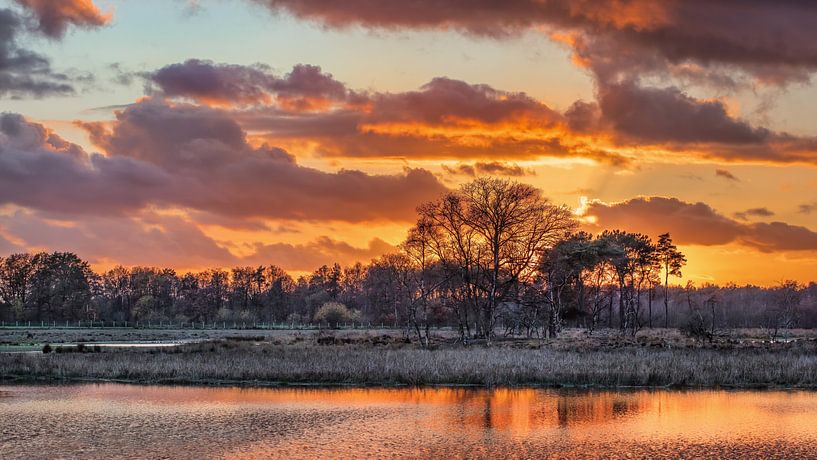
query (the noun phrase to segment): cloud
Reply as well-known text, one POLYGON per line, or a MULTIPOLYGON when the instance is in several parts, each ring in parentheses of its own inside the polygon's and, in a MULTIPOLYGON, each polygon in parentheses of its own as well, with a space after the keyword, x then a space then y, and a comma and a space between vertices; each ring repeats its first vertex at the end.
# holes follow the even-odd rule
POLYGON ((813 212, 817 212, 817 202, 812 202, 814 203, 805 203, 798 206, 798 213, 805 214, 810 214, 813 212))
POLYGON ((237 218, 266 218, 308 220, 336 220, 354 222, 377 220, 408 221, 414 217, 414 208, 419 203, 436 197, 447 189, 429 172, 417 168, 393 175, 370 175, 359 171, 343 170, 332 173, 298 165, 292 156, 278 148, 267 146, 253 147, 247 143, 244 132, 228 113, 217 109, 185 105, 169 105, 148 99, 117 113, 117 120, 109 127, 97 124, 85 124, 93 141, 105 151, 105 155, 87 153, 79 146, 69 143, 41 125, 29 122, 18 115, 0 115, 0 202, 66 214, 115 215, 137 211, 152 205, 187 208, 237 218))
POLYGON ((90 0, 14 0, 35 15, 39 31, 48 36, 54 38, 62 38, 70 25, 86 28, 100 27, 108 24, 112 17, 110 13, 104 13, 90 0))
POLYGON ((341 101, 347 99, 347 89, 343 84, 337 81, 329 74, 323 73, 320 67, 308 65, 297 65, 284 77, 276 77, 268 67, 262 65, 248 66, 217 64, 210 61, 191 59, 182 63, 169 65, 144 76, 154 88, 153 91, 166 97, 179 97, 214 105, 230 106, 239 105, 270 104, 275 99, 283 105, 288 105, 303 110, 322 106, 335 101, 341 101))
POLYGON ((322 265, 336 262, 342 265, 349 265, 359 262, 366 263, 379 256, 396 250, 395 247, 378 238, 372 239, 366 247, 361 248, 353 246, 345 242, 335 240, 324 236, 305 244, 274 243, 270 244, 259 243, 254 246, 255 253, 243 259, 242 263, 259 264, 269 264, 271 260, 277 265, 289 270, 310 271, 322 265))
POLYGON ((495 161, 491 162, 478 162, 470 164, 462 163, 452 166, 442 165, 443 170, 450 174, 459 175, 464 175, 474 177, 484 175, 512 176, 517 177, 529 175, 535 175, 534 171, 526 169, 514 163, 506 163, 495 161))
POLYGON ((7 231, 23 240, 27 247, 74 252, 94 263, 101 263, 114 257, 116 262, 128 265, 164 265, 182 267, 204 267, 213 264, 218 266, 237 262, 236 257, 207 236, 193 223, 176 216, 161 216, 148 213, 136 216, 87 216, 81 219, 73 220, 23 211, 0 218, 0 223, 7 231))
POLYGON ((42 96, 49 94, 69 94, 73 92, 73 88, 70 84, 66 75, 54 72, 51 68, 48 58, 32 51, 20 47, 18 43, 19 36, 23 31, 22 19, 10 9, 0 9, 0 97, 20 97, 24 95, 42 96))
POLYGON ((241 256, 233 254, 226 246, 204 233, 195 222, 182 217, 143 212, 133 216, 92 216, 77 220, 67 220, 61 216, 27 211, 19 211, 11 215, 0 216, 0 229, 23 241, 26 248, 13 245, 0 236, 0 255, 33 248, 74 252, 94 264, 115 263, 130 266, 167 266, 195 269, 244 265, 277 265, 287 270, 310 271, 322 265, 337 262, 345 265, 357 262, 367 262, 375 257, 394 250, 393 246, 375 238, 365 247, 358 247, 324 236, 303 244, 277 243, 251 243, 249 252, 241 256))
POLYGON ((770 217, 776 214, 764 207, 759 207, 757 208, 752 208, 742 211, 734 213, 733 216, 737 219, 745 221, 750 219, 752 217, 770 217))
POLYGON ((388 136, 379 124, 367 125, 367 136, 349 136, 324 150, 333 155, 373 156, 369 144, 394 156, 427 156, 426 147, 449 158, 468 155, 485 155, 487 150, 499 151, 503 158, 531 156, 574 156, 621 164, 634 162, 619 150, 652 147, 661 152, 734 162, 817 164, 817 138, 799 137, 755 126, 729 113, 723 101, 693 97, 684 89, 690 85, 725 89, 777 87, 808 81, 817 68, 817 52, 810 44, 817 39, 817 5, 807 2, 774 2, 752 0, 738 4, 725 0, 707 2, 691 1, 613 0, 585 1, 557 0, 509 2, 452 0, 423 0, 381 3, 359 0, 337 3, 314 0, 254 0, 259 5, 334 29, 357 27, 400 32, 408 30, 454 31, 489 39, 510 39, 532 31, 542 33, 572 49, 575 64, 590 71, 596 81, 597 102, 578 101, 563 116, 569 131, 530 131, 520 126, 516 132, 526 134, 524 139, 507 135, 500 142, 495 136, 461 135, 452 143, 452 129, 446 137, 424 131, 428 139, 419 139, 408 126, 393 126, 388 136))
POLYGON ((90 13, 99 12, 89 0, 66 0, 57 2, 45 0, 16 0, 34 15, 38 27, 32 31, 28 18, 13 10, 0 8, 0 98, 8 97, 19 98, 28 96, 41 97, 49 95, 65 95, 74 93, 71 76, 53 70, 49 58, 24 47, 20 43, 22 37, 29 33, 42 34, 55 39, 61 38, 69 25, 81 27, 92 27, 104 24, 102 16, 97 17, 90 13))
POLYGON ((291 105, 274 104, 233 111, 242 126, 259 137, 278 143, 310 148, 317 154, 328 157, 363 157, 432 159, 482 158, 489 162, 504 158, 577 157, 618 164, 626 162, 619 154, 605 151, 565 134, 564 116, 526 94, 503 91, 488 86, 444 78, 436 78, 418 90, 392 93, 355 92, 347 89, 346 104, 319 111, 305 111, 291 105))
POLYGON ((784 251, 817 251, 817 233, 805 227, 792 225, 781 222, 761 223, 744 223, 722 215, 705 203, 688 203, 675 198, 653 197, 639 197, 616 203, 606 203, 598 200, 590 201, 583 211, 585 226, 588 230, 595 231, 618 228, 628 231, 644 233, 654 237, 665 232, 670 232, 677 244, 710 246, 737 243, 763 252, 784 251))
POLYGON ((793 136, 757 127, 730 115, 720 100, 696 100, 677 88, 650 88, 631 82, 599 85, 597 102, 578 101, 562 114, 527 94, 441 77, 435 78, 417 90, 398 92, 356 91, 342 84, 316 66, 298 65, 281 78, 265 67, 216 64, 208 61, 190 60, 147 74, 150 94, 176 102, 196 102, 229 110, 236 121, 256 138, 293 150, 304 151, 327 157, 366 157, 404 159, 480 159, 483 163, 546 157, 588 159, 615 165, 631 164, 645 147, 664 154, 735 162, 817 163, 817 139, 793 136))
POLYGON ((737 3, 726 0, 703 2, 695 1, 611 0, 589 1, 551 0, 542 1, 524 0, 514 2, 454 0, 417 0, 409 2, 373 2, 366 0, 352 0, 340 3, 315 0, 253 0, 276 12, 282 12, 332 28, 359 26, 383 30, 456 30, 472 35, 494 38, 514 37, 533 30, 545 32, 571 47, 576 55, 575 59, 607 78, 614 78, 622 73, 634 76, 647 73, 676 75, 687 78, 722 83, 733 83, 740 78, 730 74, 738 71, 760 81, 775 84, 805 80, 817 67, 817 53, 810 44, 816 40, 817 5, 800 1, 775 2, 753 0, 737 3))
POLYGON ((715 172, 715 176, 718 177, 733 181, 739 182, 740 180, 739 178, 729 171, 725 169, 716 169, 715 172))
POLYGON ((0 258, 6 255, 21 252, 24 250, 17 245, 13 243, 7 239, 0 233, 0 258))
POLYGON ((753 127, 728 115, 723 104, 718 101, 699 101, 674 88, 647 88, 630 83, 603 86, 600 91, 599 104, 605 120, 612 124, 616 131, 642 140, 659 142, 745 144, 760 144, 768 140, 770 132, 765 129, 753 127))

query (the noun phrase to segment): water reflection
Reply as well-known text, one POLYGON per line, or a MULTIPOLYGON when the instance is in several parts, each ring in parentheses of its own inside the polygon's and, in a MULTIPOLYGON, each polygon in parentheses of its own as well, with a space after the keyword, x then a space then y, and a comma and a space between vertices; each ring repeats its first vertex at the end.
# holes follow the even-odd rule
POLYGON ((615 458, 619 457, 742 456, 764 458, 817 457, 817 393, 805 392, 699 391, 595 391, 512 389, 481 390, 454 388, 414 389, 315 389, 301 388, 267 389, 135 386, 110 384, 56 387, 10 386, 0 391, 0 452, 3 458, 101 457, 246 458, 384 457, 452 457, 457 458, 506 457, 615 458))

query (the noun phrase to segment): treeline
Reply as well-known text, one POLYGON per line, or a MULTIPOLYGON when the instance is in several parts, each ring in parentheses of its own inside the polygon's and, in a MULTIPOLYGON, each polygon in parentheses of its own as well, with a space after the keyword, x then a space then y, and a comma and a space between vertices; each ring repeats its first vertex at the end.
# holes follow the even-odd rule
POLYGON ((666 233, 655 242, 646 235, 610 230, 594 236, 580 231, 571 210, 548 203, 534 187, 498 179, 479 179, 418 209, 418 219, 397 253, 385 255, 366 265, 326 266, 296 280, 277 266, 246 267, 181 274, 169 269, 121 266, 100 274, 93 272, 88 263, 71 253, 14 254, 0 259, 0 317, 6 321, 46 321, 213 322, 263 323, 364 322, 407 328, 423 345, 428 343, 430 327, 437 325, 455 326, 464 340, 477 337, 490 340, 497 335, 556 336, 565 325, 619 328, 629 335, 644 327, 682 327, 696 334, 734 327, 763 327, 774 331, 789 327, 817 327, 817 285, 804 286, 788 281, 772 288, 703 285, 670 286, 680 276, 686 260, 666 233))

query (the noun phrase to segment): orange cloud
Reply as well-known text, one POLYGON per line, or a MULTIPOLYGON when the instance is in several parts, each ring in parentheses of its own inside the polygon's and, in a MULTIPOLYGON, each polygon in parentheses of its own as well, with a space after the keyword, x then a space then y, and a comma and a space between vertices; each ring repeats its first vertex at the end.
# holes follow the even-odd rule
POLYGON ((645 153, 667 161, 678 161, 691 157, 707 160, 761 163, 817 163, 817 139, 793 136, 754 126, 729 114, 722 102, 715 100, 698 100, 675 88, 649 88, 630 81, 599 84, 598 102, 578 101, 562 114, 524 93, 505 91, 446 78, 436 78, 416 91, 386 93, 353 91, 315 66, 298 65, 283 78, 272 75, 267 69, 191 60, 162 68, 148 76, 156 94, 166 98, 189 99, 231 108, 231 115, 255 138, 296 151, 331 157, 512 160, 551 157, 580 158, 620 165, 642 161, 645 153))
POLYGON ((32 12, 37 19, 40 31, 46 35, 55 38, 63 37, 69 25, 81 27, 97 27, 105 25, 111 20, 112 14, 103 12, 90 0, 15 0, 21 5, 32 12))

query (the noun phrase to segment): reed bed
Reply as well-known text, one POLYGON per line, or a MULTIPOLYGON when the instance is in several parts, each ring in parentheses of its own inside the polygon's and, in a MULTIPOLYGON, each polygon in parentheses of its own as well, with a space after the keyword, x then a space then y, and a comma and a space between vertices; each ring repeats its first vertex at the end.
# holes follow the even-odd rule
POLYGON ((817 386, 817 355, 809 351, 741 349, 657 349, 629 347, 593 351, 488 347, 453 348, 433 350, 381 347, 295 345, 221 341, 187 345, 170 350, 132 350, 95 353, 29 354, 0 354, 0 378, 9 381, 124 381, 142 383, 226 384, 265 385, 288 384, 359 385, 387 386, 396 385, 561 386, 630 387, 786 387, 809 388, 817 386))

